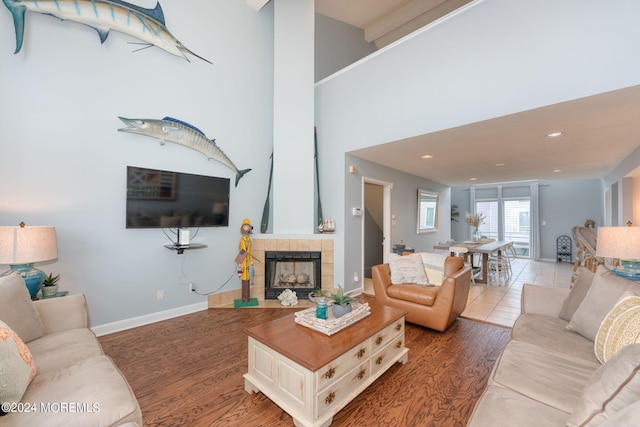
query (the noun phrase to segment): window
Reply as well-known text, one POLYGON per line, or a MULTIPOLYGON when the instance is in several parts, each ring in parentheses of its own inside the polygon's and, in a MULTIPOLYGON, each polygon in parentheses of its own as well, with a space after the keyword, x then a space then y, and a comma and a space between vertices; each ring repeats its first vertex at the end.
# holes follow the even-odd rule
POLYGON ((485 238, 499 239, 498 200, 484 200, 476 202, 476 213, 483 215, 485 219, 484 223, 479 226, 480 233, 485 238))
POLYGON ((511 199, 503 199, 501 204, 498 199, 488 199, 476 200, 476 212, 484 215, 486 221, 479 228, 483 237, 492 239, 513 241, 516 252, 519 256, 529 257, 530 252, 531 232, 530 197, 522 197, 511 199))

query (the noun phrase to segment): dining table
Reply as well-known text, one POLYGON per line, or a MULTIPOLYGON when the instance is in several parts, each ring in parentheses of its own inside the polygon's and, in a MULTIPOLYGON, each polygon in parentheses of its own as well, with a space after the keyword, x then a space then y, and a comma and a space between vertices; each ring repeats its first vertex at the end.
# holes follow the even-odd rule
POLYGON ((494 252, 501 255, 512 241, 498 240, 482 241, 483 240, 477 242, 473 241, 457 241, 434 244, 434 250, 447 251, 452 247, 463 247, 468 249, 468 254, 472 254, 476 253, 481 254, 482 258, 481 273, 481 278, 476 279, 476 283, 481 283, 486 284, 488 281, 488 263, 489 255, 494 252))

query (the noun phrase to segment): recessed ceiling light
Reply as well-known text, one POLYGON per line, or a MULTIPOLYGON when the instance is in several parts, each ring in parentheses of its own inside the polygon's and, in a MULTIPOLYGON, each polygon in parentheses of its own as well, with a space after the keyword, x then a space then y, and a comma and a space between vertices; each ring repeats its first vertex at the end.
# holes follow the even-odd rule
POLYGON ((505 163, 496 163, 496 167, 500 167, 505 165, 505 163))
POLYGON ((475 181, 478 179, 474 177, 473 177, 468 179, 471 181, 475 181))
POLYGON ((549 138, 557 138, 565 135, 565 133, 563 132, 551 132, 553 133, 549 133, 544 137, 549 138))
POLYGON ((421 158, 424 159, 430 159, 434 157, 435 156, 428 154, 424 154, 426 155, 422 155, 421 158))
POLYGON ((563 171, 560 169, 556 169, 552 171, 554 172, 552 173, 559 173, 563 171))

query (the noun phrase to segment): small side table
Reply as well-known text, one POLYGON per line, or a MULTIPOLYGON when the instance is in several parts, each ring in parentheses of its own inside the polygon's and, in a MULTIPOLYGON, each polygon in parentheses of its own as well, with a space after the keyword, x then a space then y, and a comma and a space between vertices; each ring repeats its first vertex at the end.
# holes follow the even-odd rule
POLYGON ((394 251, 392 252, 399 255, 403 255, 407 253, 415 253, 415 249, 413 248, 396 248, 394 247, 392 251, 394 251))
POLYGON ((69 291, 60 291, 53 295, 49 296, 44 296, 41 291, 38 294, 38 299, 48 299, 62 297, 68 295, 69 291))

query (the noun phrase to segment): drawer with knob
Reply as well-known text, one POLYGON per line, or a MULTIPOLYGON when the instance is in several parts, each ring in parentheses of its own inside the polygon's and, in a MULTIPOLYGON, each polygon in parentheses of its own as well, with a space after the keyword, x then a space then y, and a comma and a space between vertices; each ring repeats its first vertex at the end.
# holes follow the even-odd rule
POLYGON ((405 350, 404 343, 404 335, 394 337, 396 338, 390 342, 380 350, 373 354, 370 360, 371 364, 371 374, 375 375, 379 370, 384 369, 397 360, 397 356, 405 350))
POLYGON ((320 417, 328 411, 334 408, 336 405, 345 403, 347 397, 356 389, 367 383, 370 373, 369 360, 366 360, 365 362, 355 367, 323 391, 317 394, 316 399, 316 417, 320 417))
POLYGON ((384 347, 391 341, 400 335, 404 336, 404 319, 395 322, 388 326, 378 333, 371 337, 371 350, 375 355, 375 352, 384 347))
POLYGON ((315 384, 317 384, 316 390, 322 390, 336 381, 355 366, 368 360, 370 356, 370 341, 367 339, 322 368, 315 372, 315 384))

